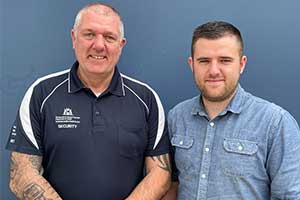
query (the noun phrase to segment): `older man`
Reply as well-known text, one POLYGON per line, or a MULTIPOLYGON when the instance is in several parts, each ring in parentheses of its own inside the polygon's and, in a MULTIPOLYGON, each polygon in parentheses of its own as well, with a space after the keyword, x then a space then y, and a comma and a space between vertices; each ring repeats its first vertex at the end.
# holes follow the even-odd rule
MULTIPOLYGON (((196 83, 201 94, 191 99, 184 101, 171 110, 168 117, 171 141, 175 154, 175 160, 178 171, 177 175, 179 180, 178 195, 178 200, 215 200, 219 199, 226 200, 250 200, 291 199, 296 200, 300 199, 300 132, 296 121, 288 112, 276 105, 254 96, 244 90, 239 84, 239 79, 245 67, 247 59, 243 52, 243 41, 239 30, 231 24, 224 22, 209 22, 196 28, 193 34, 191 53, 188 61, 196 83)), ((177 184, 175 182, 169 194, 176 193, 177 184)))
POLYGON ((124 199, 133 200, 160 199, 164 194, 170 185, 169 143, 165 125, 165 118, 163 108, 158 96, 148 85, 119 73, 116 66, 125 43, 123 23, 120 16, 116 10, 108 5, 100 3, 86 5, 77 15, 71 34, 74 49, 77 60, 73 65, 71 69, 45 76, 34 82, 27 91, 22 101, 17 117, 10 134, 7 148, 12 151, 10 188, 18 198, 27 200, 36 199, 97 200, 101 199, 112 200, 124 199), (147 171, 144 177, 144 165, 147 171))

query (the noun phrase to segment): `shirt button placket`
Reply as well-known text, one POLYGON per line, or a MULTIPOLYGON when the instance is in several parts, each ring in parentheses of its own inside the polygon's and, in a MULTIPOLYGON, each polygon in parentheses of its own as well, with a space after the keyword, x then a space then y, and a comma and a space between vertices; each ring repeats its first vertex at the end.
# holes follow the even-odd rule
POLYGON ((100 124, 99 121, 100 123, 100 111, 98 109, 96 104, 99 102, 95 101, 94 105, 93 108, 94 106, 93 111, 94 125, 96 126, 100 124))
POLYGON ((96 104, 99 104, 99 100, 95 100, 93 106, 93 131, 94 133, 98 132, 102 132, 103 130, 104 125, 103 122, 103 117, 101 115, 101 111, 99 109, 99 105, 96 104))
POLYGON ((202 157, 199 181, 198 185, 198 189, 197 200, 203 200, 207 199, 207 191, 210 165, 211 163, 211 155, 212 153, 209 147, 211 147, 212 144, 214 139, 215 131, 215 122, 211 121, 210 121, 207 126, 207 130, 203 148, 202 153, 202 157))

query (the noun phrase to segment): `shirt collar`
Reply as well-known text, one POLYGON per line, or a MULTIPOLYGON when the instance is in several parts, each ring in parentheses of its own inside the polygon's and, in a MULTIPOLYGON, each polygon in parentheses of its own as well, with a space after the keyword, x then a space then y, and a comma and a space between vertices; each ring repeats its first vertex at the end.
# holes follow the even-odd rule
MULTIPOLYGON (((103 94, 106 93, 110 93, 119 96, 125 96, 123 82, 122 78, 119 72, 117 67, 115 67, 114 73, 111 81, 109 86, 106 91, 103 92, 103 94)), ((86 87, 79 78, 77 74, 78 65, 79 65, 78 61, 76 61, 73 65, 69 73, 69 78, 68 89, 69 93, 74 93, 86 87)))
MULTIPOLYGON (((245 99, 245 97, 246 93, 242 87, 238 84, 236 93, 235 94, 231 101, 225 110, 218 115, 224 115, 229 111, 233 113, 239 114, 242 111, 245 99)), ((207 118, 207 114, 206 112, 203 104, 201 99, 201 95, 200 95, 193 99, 193 105, 191 114, 194 115, 206 116, 207 118)))
POLYGON ((77 69, 79 64, 77 60, 72 66, 72 67, 68 75, 69 77, 68 88, 68 92, 70 93, 74 93, 84 88, 86 88, 79 78, 77 74, 77 69))
POLYGON ((192 114, 193 115, 207 116, 206 112, 203 105, 201 98, 201 95, 199 95, 193 99, 192 114))
POLYGON ((123 80, 118 70, 117 66, 116 66, 114 71, 114 75, 113 76, 110 84, 108 88, 105 92, 115 94, 113 95, 121 96, 125 96, 123 80))
POLYGON ((238 87, 237 85, 237 89, 236 93, 232 99, 230 103, 227 107, 225 111, 229 111, 233 113, 239 114, 242 111, 245 100, 246 93, 243 88, 242 88, 239 83, 238 87))

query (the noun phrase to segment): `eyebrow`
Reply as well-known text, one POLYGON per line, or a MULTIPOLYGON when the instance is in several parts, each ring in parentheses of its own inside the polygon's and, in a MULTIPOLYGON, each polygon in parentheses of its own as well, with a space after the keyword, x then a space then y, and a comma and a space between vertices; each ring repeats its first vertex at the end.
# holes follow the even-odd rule
MULTIPOLYGON (((117 37, 117 34, 110 31, 107 31, 102 34, 104 35, 110 35, 115 36, 116 35, 117 37)), ((93 32, 97 33, 98 32, 92 29, 88 28, 87 29, 83 29, 82 32, 93 32)))
POLYGON ((95 32, 91 29, 84 29, 82 30, 80 31, 82 32, 95 32))
POLYGON ((197 61, 204 60, 208 60, 212 58, 206 57, 200 57, 196 59, 197 61))
POLYGON ((223 59, 227 59, 234 60, 234 58, 226 56, 220 56, 219 58, 223 59))

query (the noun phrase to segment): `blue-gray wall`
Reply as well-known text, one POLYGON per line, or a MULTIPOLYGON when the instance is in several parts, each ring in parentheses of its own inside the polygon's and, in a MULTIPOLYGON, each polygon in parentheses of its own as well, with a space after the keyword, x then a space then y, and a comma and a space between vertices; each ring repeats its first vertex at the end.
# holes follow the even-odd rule
MULTIPOLYGON (((300 17, 299 12, 300 2, 296 0, 285 1, 281 0, 228 0, 224 1, 218 0, 127 0, 104 1, 111 4, 119 10, 123 17, 127 42, 119 66, 122 72, 148 82, 159 94, 165 107, 166 112, 178 102, 198 94, 186 61, 189 55, 192 30, 198 25, 209 20, 223 20, 231 22, 240 28, 244 37, 245 45, 245 52, 248 57, 248 63, 241 82, 245 89, 255 94, 278 104, 290 111, 299 123, 300 119, 299 99, 300 73, 299 59, 300 55, 300 17)), ((74 60, 70 37, 70 31, 76 11, 90 1, 78 0, 67 1, 55 0, 0 0, 0 84, 0 136, 1 142, 0 153, 0 200, 14 199, 8 189, 9 154, 4 148, 10 128, 16 115, 18 107, 27 87, 39 76, 64 69, 70 66, 74 60)))

